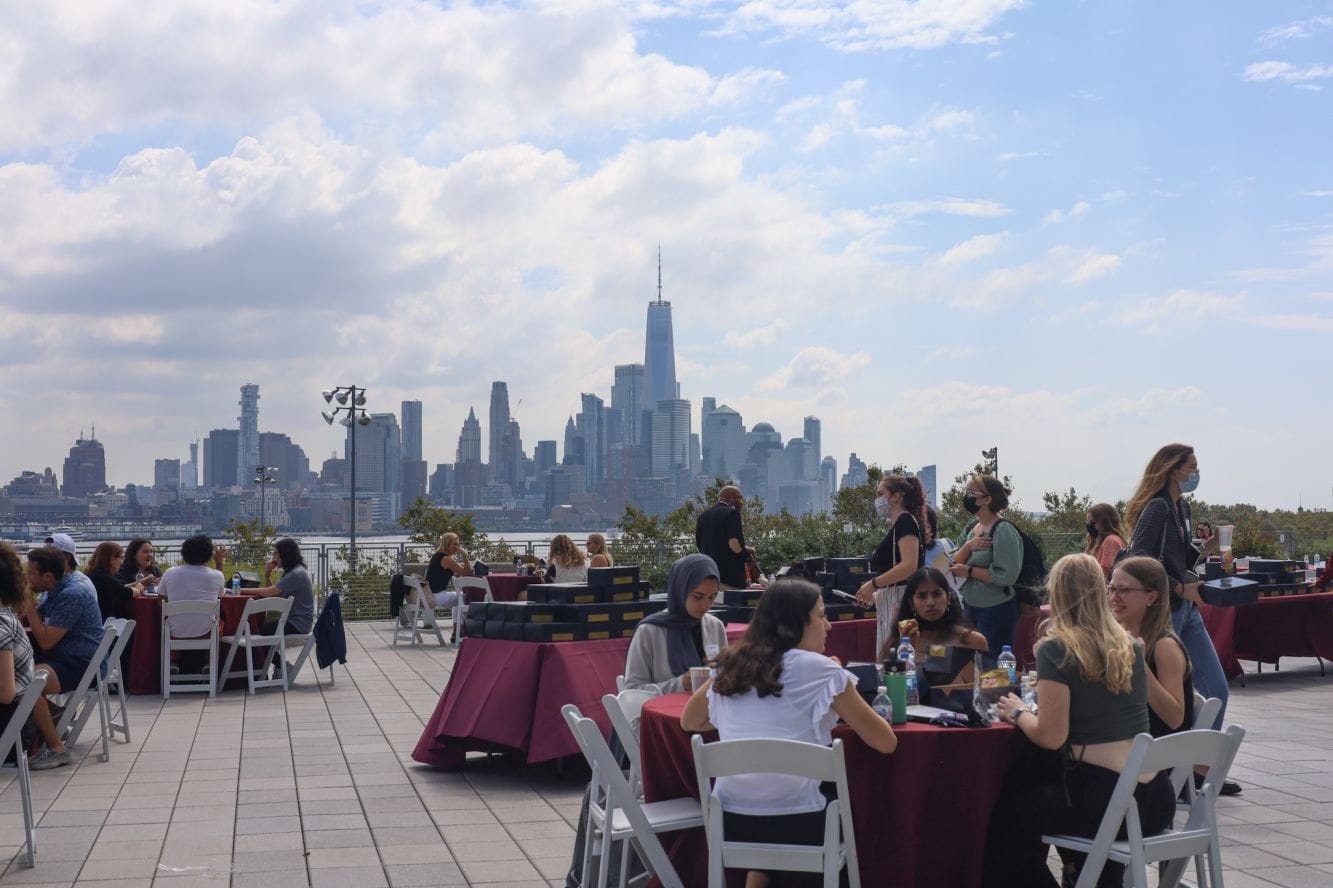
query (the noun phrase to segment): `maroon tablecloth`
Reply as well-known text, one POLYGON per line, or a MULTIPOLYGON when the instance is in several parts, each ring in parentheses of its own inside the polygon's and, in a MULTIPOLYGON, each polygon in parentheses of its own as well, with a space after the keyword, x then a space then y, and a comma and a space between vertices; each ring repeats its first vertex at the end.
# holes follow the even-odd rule
POLYGON ((535 581, 539 581, 539 578, 530 576, 521 576, 514 574, 491 573, 486 577, 491 589, 493 599, 498 602, 510 602, 519 600, 518 595, 525 590, 529 584, 535 581))
MULTIPOLYGON (((826 641, 824 653, 836 657, 843 663, 856 662, 877 662, 875 648, 876 620, 871 618, 836 621, 831 621, 831 629, 826 641)), ((731 623, 726 626, 729 643, 734 642, 743 635, 749 624, 731 623)))
MULTIPOLYGON (((835 729, 834 737, 843 739, 862 884, 913 886, 917 888, 964 888, 979 885, 986 832, 991 810, 1000 793, 1008 767, 1019 746, 1019 736, 1009 724, 983 729, 942 728, 911 723, 893 727, 899 739, 895 753, 886 756, 868 747, 845 725, 835 729)), ((681 693, 650 700, 644 707, 640 729, 645 800, 653 801, 698 794, 689 734, 680 727, 679 718, 689 695, 681 693)), ((707 848, 701 827, 681 833, 666 845, 684 885, 704 885, 707 880, 707 848)))
MULTIPOLYGON (((132 604, 135 628, 130 640, 130 660, 127 678, 127 689, 132 694, 159 694, 161 690, 161 656, 162 648, 161 617, 162 599, 157 597, 135 597, 132 604)), ((221 597, 219 637, 234 634, 239 625, 246 603, 256 596, 243 595, 221 597)), ((259 629, 259 618, 252 618, 252 629, 259 629)), ((220 643, 222 658, 226 655, 227 647, 220 643)))
POLYGON ((462 767, 467 751, 502 746, 522 752, 528 764, 580 753, 559 711, 564 705, 574 703, 586 717, 593 718, 609 737, 610 725, 601 702, 602 695, 616 692, 615 678, 623 673, 630 639, 553 643, 528 643, 469 637, 463 641, 448 683, 412 755, 416 761, 449 769, 462 767))
POLYGON ((1253 604, 1230 607, 1200 606, 1200 612, 1229 679, 1242 675, 1239 659, 1276 663, 1281 656, 1298 657, 1319 657, 1333 661, 1333 591, 1261 598, 1253 604))

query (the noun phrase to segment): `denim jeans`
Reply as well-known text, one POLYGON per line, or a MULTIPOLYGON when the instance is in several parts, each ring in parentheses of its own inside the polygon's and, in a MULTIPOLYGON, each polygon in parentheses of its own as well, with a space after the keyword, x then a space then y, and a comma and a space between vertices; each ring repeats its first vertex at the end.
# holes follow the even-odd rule
POLYGON ((1225 713, 1229 692, 1228 682, 1211 639, 1195 604, 1189 601, 1183 601, 1178 609, 1172 612, 1173 628, 1180 638, 1191 661, 1193 686, 1206 698, 1219 698, 1223 703, 1213 727, 1220 731, 1225 713))
POLYGON ((991 663, 998 657, 1004 645, 1013 645, 1015 632, 1019 616, 1019 607, 1016 594, 1009 601, 990 607, 975 607, 965 604, 965 615, 986 639, 988 644, 987 658, 991 663))

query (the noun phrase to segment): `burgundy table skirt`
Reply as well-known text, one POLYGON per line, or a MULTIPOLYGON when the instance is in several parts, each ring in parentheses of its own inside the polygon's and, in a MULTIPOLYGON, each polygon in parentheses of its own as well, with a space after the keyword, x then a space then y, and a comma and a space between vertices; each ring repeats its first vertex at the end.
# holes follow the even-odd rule
POLYGON ((1201 606, 1200 611, 1228 678, 1234 678, 1242 674, 1240 659, 1277 664, 1280 657, 1318 657, 1333 661, 1333 591, 1261 598, 1252 604, 1229 607, 1201 606))
MULTIPOLYGON (((136 625, 130 640, 130 660, 127 677, 127 689, 132 694, 159 694, 161 690, 161 663, 162 643, 161 620, 162 599, 157 597, 135 597, 132 603, 133 615, 136 625)), ((220 598, 220 618, 219 638, 234 634, 239 625, 246 603, 256 596, 239 595, 220 598)), ((220 657, 225 658, 228 647, 220 642, 220 657)), ((259 629, 259 619, 252 618, 252 629, 259 629)))
MULTIPOLYGON (((875 642, 876 620, 872 618, 835 621, 830 621, 831 629, 827 637, 824 653, 830 656, 836 656, 842 663, 857 662, 876 662, 875 642)), ((749 624, 731 623, 726 626, 729 643, 735 643, 744 633, 749 624)))
MULTIPOLYGON (((1001 792, 1007 769, 1020 748, 1020 736, 1009 724, 983 729, 944 728, 912 723, 893 726, 899 740, 895 753, 886 756, 865 745, 847 726, 838 726, 833 735, 843 740, 862 885, 893 885, 920 888, 964 888, 979 885, 989 816, 1001 792)), ((689 695, 681 693, 650 700, 644 707, 640 728, 646 802, 699 794, 689 735, 680 727, 679 718, 689 695)), ((707 883, 707 847, 702 827, 678 833, 664 842, 684 885, 702 885, 707 883)), ((729 877, 743 882, 743 874, 734 872, 729 877)))
POLYGON ((579 749, 559 710, 573 702, 585 716, 594 719, 608 737, 611 729, 600 698, 616 691, 616 676, 623 674, 630 638, 558 643, 528 643, 469 637, 463 641, 448 683, 412 754, 415 761, 453 770, 462 767, 468 750, 486 750, 498 746, 521 752, 528 764, 579 754, 579 749))
POLYGON ((508 602, 517 601, 519 594, 525 590, 529 584, 541 578, 512 574, 492 573, 486 577, 491 589, 493 599, 498 602, 508 602))

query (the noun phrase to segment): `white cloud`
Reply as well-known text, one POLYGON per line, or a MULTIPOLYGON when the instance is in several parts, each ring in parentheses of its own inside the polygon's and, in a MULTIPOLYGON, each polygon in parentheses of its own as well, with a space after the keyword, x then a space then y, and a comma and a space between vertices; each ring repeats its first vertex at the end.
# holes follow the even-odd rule
POLYGON ((889 205, 888 212, 901 218, 937 214, 963 216, 978 218, 994 218, 1010 214, 1010 210, 997 202, 984 199, 968 199, 953 197, 900 201, 889 205))
POLYGON ((779 318, 768 324, 749 328, 739 332, 734 330, 727 332, 722 341, 724 348, 745 349, 771 345, 777 341, 782 333, 790 327, 789 321, 779 318))
POLYGON ((1033 158, 1046 156, 1046 153, 1042 151, 1027 151, 1025 152, 1012 152, 1002 153, 996 156, 997 161, 1006 162, 1021 159, 1033 158))
POLYGON ((1122 263, 1121 257, 1113 254, 1098 253, 1090 251, 1079 259, 1063 280, 1067 283, 1081 285, 1099 277, 1107 275, 1118 269, 1122 263))
POLYGON ((1056 224, 1081 217, 1087 214, 1091 207, 1089 203, 1085 201, 1078 201, 1067 211, 1063 211, 1056 209, 1049 212, 1043 219, 1043 224, 1056 224))
POLYGON ((1279 79, 1288 83, 1299 84, 1309 81, 1333 77, 1333 65, 1323 64, 1312 64, 1300 67, 1284 61, 1266 61, 1248 65, 1241 77, 1247 81, 1266 81, 1279 79))
POLYGON ((1333 190, 1313 190, 1302 192, 1303 196, 1316 197, 1333 197, 1333 190))
POLYGON ((1096 278, 1111 274, 1123 264, 1120 256, 1091 248, 1077 249, 1066 246, 1058 246, 1048 250, 1042 258, 1014 266, 1003 266, 989 270, 977 280, 957 285, 950 300, 959 307, 990 307, 1002 300, 1017 298, 1021 296, 1033 297, 1051 288, 1058 292, 1067 286, 1081 286, 1096 278))
POLYGON ((1003 232, 989 235, 976 235, 963 242, 956 245, 941 255, 938 261, 941 266, 955 266, 969 263, 992 256, 1007 239, 1009 234, 1003 232))
POLYGON ((787 365, 759 382, 756 387, 759 391, 780 392, 795 389, 836 389, 854 374, 870 363, 870 356, 864 352, 857 352, 847 355, 822 346, 808 346, 799 350, 787 365))
POLYGON ((1318 16, 1270 29, 1262 34, 1257 41, 1260 45, 1271 46, 1285 41, 1308 38, 1333 27, 1333 16, 1318 16))
POLYGON ((1160 297, 1148 298, 1127 306, 1112 316, 1118 323, 1129 325, 1140 325, 1155 329, 1161 324, 1178 325, 1197 321, 1201 319, 1217 319, 1231 315, 1246 302, 1244 294, 1222 294, 1206 291, 1179 289, 1160 297))

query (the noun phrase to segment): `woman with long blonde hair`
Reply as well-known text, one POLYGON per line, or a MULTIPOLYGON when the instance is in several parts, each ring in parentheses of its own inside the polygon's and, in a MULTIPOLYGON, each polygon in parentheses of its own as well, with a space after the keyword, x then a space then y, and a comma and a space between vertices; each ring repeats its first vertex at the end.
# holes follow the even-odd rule
POLYGON ((1084 552, 1097 559, 1103 570, 1105 577, 1109 580, 1113 566, 1120 552, 1126 545, 1127 534, 1121 527, 1120 515, 1115 506, 1108 503, 1099 503, 1092 506, 1086 514, 1086 528, 1088 535, 1088 542, 1084 552))
POLYGON ((436 550, 431 556, 425 575, 429 603, 438 607, 449 606, 456 602, 456 598, 451 599, 446 593, 454 576, 473 576, 473 570, 469 555, 460 544, 458 533, 448 532, 442 535, 436 550))
POLYGON ((581 583, 587 581, 587 558, 567 534, 559 534, 552 538, 550 546, 550 559, 551 567, 547 574, 549 578, 552 574, 554 582, 565 583, 581 583))
POLYGON ((599 533, 589 533, 586 544, 590 567, 611 567, 615 565, 604 535, 599 533))
MULTIPOLYGON (((996 705, 1001 718, 1012 723, 1040 749, 1061 751, 1059 757, 1043 756, 1031 771, 1013 775, 992 817, 983 885, 1058 886, 1046 865, 1047 848, 1041 841, 1042 834, 1054 832, 1092 837, 1097 831, 1136 734, 1148 732, 1148 685, 1143 652, 1111 615, 1102 568, 1090 555, 1076 554, 1060 558, 1047 576, 1051 617, 1043 623, 1037 647, 1039 715, 1010 693, 996 705)), ((1135 796, 1144 835, 1152 835, 1170 826, 1176 803, 1166 772, 1139 781, 1135 796)), ((1097 885, 1120 886, 1123 867, 1107 862, 1097 885)), ((1085 856, 1070 854, 1064 860, 1076 879, 1085 856)))

